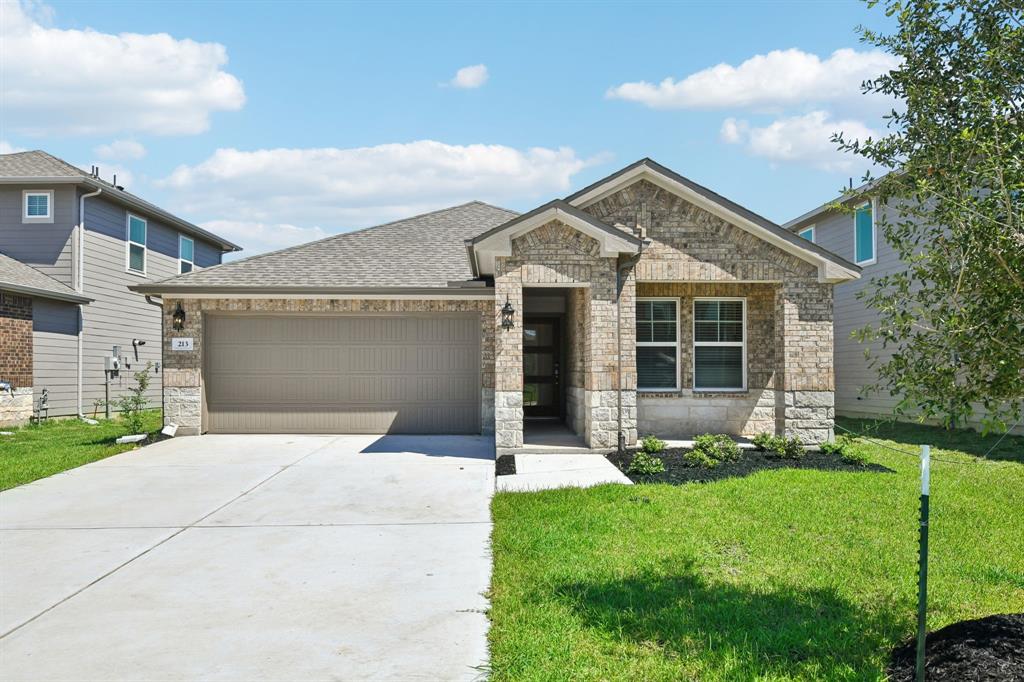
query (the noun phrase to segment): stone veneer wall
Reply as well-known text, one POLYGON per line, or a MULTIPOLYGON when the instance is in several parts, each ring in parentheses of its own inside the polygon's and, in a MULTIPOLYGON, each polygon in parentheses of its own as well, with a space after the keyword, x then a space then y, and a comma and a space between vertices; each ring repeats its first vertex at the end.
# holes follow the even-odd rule
POLYGON ((174 423, 179 426, 178 435, 195 435, 201 432, 203 395, 202 376, 203 313, 247 311, 260 312, 329 313, 416 312, 479 312, 481 321, 481 423, 484 434, 492 432, 495 415, 495 395, 494 391, 495 365, 494 343, 495 331, 494 305, 490 299, 475 300, 283 299, 179 299, 168 296, 164 298, 164 424, 174 423), (193 340, 193 351, 170 351, 170 338, 190 336, 193 340), (179 301, 186 313, 185 329, 173 331, 171 317, 179 301))
POLYGON ((11 384, 11 391, 0 391, 0 426, 12 426, 27 423, 33 413, 33 303, 31 298, 7 292, 0 291, 0 381, 11 384))
MULTIPOLYGON (((587 287, 584 294, 571 294, 569 306, 582 303, 575 311, 583 316, 573 325, 577 333, 574 346, 582 351, 582 385, 569 390, 571 426, 580 427, 580 388, 582 392, 582 434, 587 445, 594 448, 616 447, 618 436, 618 356, 616 338, 616 258, 601 257, 598 242, 555 219, 512 241, 512 256, 495 258, 495 319, 500 321, 500 310, 507 298, 517 310, 522 310, 523 287, 540 286, 565 287, 587 287)), ((495 374, 495 427, 496 445, 501 451, 523 446, 522 371, 522 331, 518 324, 513 330, 498 329, 495 342, 496 363, 495 374)), ((632 409, 623 411, 623 426, 631 443, 635 440, 635 395, 631 386, 626 386, 622 403, 632 409)), ((632 335, 623 334, 623 349, 633 350, 632 335)), ((632 307, 624 316, 624 330, 632 327, 632 307)), ((624 311, 633 288, 631 279, 623 297, 624 311)))
MULTIPOLYGON (((756 349, 755 366, 748 367, 748 385, 753 388, 744 396, 719 394, 694 396, 684 390, 668 399, 643 397, 640 404, 652 409, 645 413, 662 423, 673 418, 692 420, 694 425, 723 423, 738 426, 746 410, 750 412, 739 432, 769 427, 768 405, 774 408, 774 428, 777 433, 800 437, 809 443, 818 443, 832 438, 834 388, 832 322, 832 285, 819 283, 816 266, 783 251, 645 179, 585 207, 585 211, 632 234, 644 233, 651 241, 632 273, 641 286, 672 282, 701 283, 735 283, 736 289, 757 289, 758 309, 763 312, 764 285, 772 285, 773 299, 771 315, 774 332, 773 346, 756 349), (772 367, 765 366, 769 350, 775 361, 772 367)), ((768 328, 760 322, 759 335, 768 328)))

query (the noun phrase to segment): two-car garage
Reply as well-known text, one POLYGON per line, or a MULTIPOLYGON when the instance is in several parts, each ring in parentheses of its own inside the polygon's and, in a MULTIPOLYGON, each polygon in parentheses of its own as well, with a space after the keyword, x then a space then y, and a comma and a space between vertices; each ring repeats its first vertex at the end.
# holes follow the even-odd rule
POLYGON ((479 314, 446 313, 438 314, 278 314, 205 314, 202 344, 205 430, 215 433, 479 433, 481 424, 481 331, 479 314))

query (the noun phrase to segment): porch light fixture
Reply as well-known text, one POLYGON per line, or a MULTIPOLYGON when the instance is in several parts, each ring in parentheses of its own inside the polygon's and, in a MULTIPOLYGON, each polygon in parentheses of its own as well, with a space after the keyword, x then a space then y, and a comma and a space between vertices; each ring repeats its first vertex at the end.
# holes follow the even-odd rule
POLYGON ((501 325, 503 329, 508 330, 513 329, 514 325, 513 319, 515 310, 506 295, 506 301, 501 310, 501 317, 502 315, 501 325))
POLYGON ((183 331, 186 318, 186 315, 180 302, 178 302, 175 310, 172 315, 172 328, 176 331, 183 331))

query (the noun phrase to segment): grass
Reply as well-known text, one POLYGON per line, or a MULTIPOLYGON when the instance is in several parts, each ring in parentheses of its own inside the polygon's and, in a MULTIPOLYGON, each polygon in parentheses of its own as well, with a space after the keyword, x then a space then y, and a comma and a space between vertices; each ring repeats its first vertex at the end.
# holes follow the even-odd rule
MULTIPOLYGON (((492 507, 494 568, 491 593, 491 668, 495 680, 628 679, 659 680, 882 680, 890 649, 915 632, 919 475, 918 459, 859 441, 869 460, 893 470, 889 474, 780 469, 707 484, 618 486, 495 495, 492 507)), ((932 462, 928 627, 931 631, 963 619, 1024 610, 1024 438, 1006 437, 986 462, 971 455, 984 454, 997 438, 904 424, 875 427, 865 420, 840 420, 841 425, 912 453, 923 443, 932 444, 932 456, 959 463, 932 462)))
MULTIPOLYGON (((116 438, 127 434, 126 427, 119 419, 101 420, 98 425, 89 425, 77 419, 53 419, 42 423, 13 429, 2 429, 15 432, 13 436, 0 436, 0 490, 4 490, 42 478, 135 448, 133 444, 119 445, 115 443, 116 438)), ((161 418, 159 410, 145 412, 146 431, 152 434, 161 429, 161 418)))

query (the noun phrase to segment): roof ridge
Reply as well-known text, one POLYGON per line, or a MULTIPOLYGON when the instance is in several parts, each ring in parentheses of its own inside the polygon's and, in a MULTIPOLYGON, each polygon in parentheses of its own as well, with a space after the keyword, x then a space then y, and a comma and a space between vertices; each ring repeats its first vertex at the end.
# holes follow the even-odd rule
MULTIPOLYGON (((343 232, 332 234, 322 238, 258 254, 193 271, 206 273, 230 265, 255 261, 262 258, 298 250, 349 236, 366 232, 380 228, 388 227, 433 215, 458 209, 473 205, 481 205, 510 213, 518 214, 514 211, 491 205, 478 200, 472 200, 461 204, 433 210, 380 224, 343 232)), ((160 281, 167 282, 185 278, 192 274, 191 272, 174 276, 160 281)))

